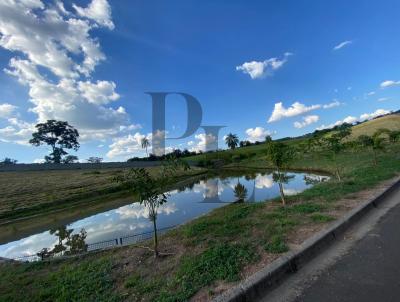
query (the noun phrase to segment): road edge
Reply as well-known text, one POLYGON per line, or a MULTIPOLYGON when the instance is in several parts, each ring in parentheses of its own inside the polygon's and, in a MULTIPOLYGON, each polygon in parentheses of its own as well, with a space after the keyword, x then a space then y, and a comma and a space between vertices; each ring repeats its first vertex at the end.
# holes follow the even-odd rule
POLYGON ((368 200, 350 211, 331 225, 304 241, 296 251, 290 251, 274 261, 229 290, 214 298, 212 302, 241 302, 254 301, 260 298, 276 287, 292 274, 296 272, 322 251, 329 247, 335 241, 337 237, 345 232, 351 226, 357 222, 366 214, 383 202, 385 198, 397 189, 400 185, 400 177, 396 177, 388 188, 377 196, 368 200))

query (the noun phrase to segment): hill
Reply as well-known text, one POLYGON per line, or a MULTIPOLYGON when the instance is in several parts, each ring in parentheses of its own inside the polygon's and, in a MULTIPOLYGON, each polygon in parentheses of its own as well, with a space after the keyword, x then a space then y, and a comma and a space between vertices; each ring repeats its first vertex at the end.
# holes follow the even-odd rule
POLYGON ((384 128, 391 130, 400 130, 400 114, 389 114, 391 115, 387 115, 353 126, 352 129, 352 133, 351 137, 356 138, 360 135, 364 134, 365 135, 372 135, 377 129, 384 128))

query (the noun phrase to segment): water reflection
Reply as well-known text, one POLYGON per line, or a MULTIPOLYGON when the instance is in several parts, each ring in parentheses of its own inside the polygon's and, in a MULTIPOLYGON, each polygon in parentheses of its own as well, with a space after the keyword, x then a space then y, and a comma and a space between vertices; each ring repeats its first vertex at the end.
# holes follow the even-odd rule
MULTIPOLYGON (((190 184, 169 192, 168 202, 159 206, 156 211, 158 228, 162 228, 183 223, 229 203, 242 199, 246 202, 255 202, 262 201, 279 196, 279 187, 274 180, 274 173, 244 172, 233 173, 227 173, 217 177, 206 177, 190 184)), ((150 213, 148 209, 138 203, 133 203, 84 218, 67 225, 66 229, 73 230, 70 235, 79 234, 80 230, 86 230, 85 244, 89 244, 133 234, 152 231, 152 223, 148 218, 150 213)), ((58 233, 49 229, 48 231, 37 233, 15 241, 0 245, 0 257, 17 257, 23 255, 33 255, 45 247, 50 249, 59 243, 58 233)), ((329 177, 312 174, 298 173, 287 173, 285 180, 284 194, 289 195, 296 194, 310 187, 316 183, 329 179, 329 177)))

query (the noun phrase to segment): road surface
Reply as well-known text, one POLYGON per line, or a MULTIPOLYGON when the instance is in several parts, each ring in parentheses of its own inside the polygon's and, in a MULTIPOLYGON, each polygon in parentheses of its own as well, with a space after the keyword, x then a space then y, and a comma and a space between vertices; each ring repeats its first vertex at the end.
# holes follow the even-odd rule
POLYGON ((279 287, 263 298, 262 301, 267 302, 283 301, 288 302, 381 302, 400 302, 400 188, 389 196, 387 201, 376 210, 371 211, 365 218, 345 234, 345 238, 324 252, 287 280, 279 287))

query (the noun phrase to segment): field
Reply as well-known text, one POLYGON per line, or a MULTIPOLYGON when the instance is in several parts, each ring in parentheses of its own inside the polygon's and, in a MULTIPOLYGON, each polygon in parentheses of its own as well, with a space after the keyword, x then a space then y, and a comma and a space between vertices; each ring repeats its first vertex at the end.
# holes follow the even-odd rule
MULTIPOLYGON (((0 196, 0 222, 16 218, 28 216, 72 207, 78 205, 84 206, 94 202, 105 201, 126 195, 112 179, 112 178, 124 171, 120 169, 104 169, 100 170, 75 170, 16 172, 0 172, 0 190, 2 193, 0 196)), ((177 176, 177 179, 172 179, 171 183, 195 174, 201 173, 201 169, 196 168, 177 176)), ((155 167, 147 168, 151 173, 158 173, 160 168, 155 167)))
MULTIPOLYGON (((400 143, 388 144, 385 152, 379 152, 378 165, 374 165, 370 149, 348 150, 337 156, 343 178, 341 182, 332 177, 330 181, 318 184, 298 195, 287 197, 288 205, 284 208, 278 199, 260 203, 235 203, 215 210, 165 235, 160 238, 161 251, 170 255, 155 259, 148 250, 138 246, 131 246, 65 260, 31 264, 13 263, 1 263, 0 290, 3 301, 184 301, 191 299, 207 300, 238 282, 272 261, 288 250, 295 249, 301 242, 368 198, 377 194, 386 188, 393 178, 400 176, 400 143)), ((315 151, 301 154, 290 164, 289 169, 314 170, 333 172, 334 166, 328 151, 315 151)), ((242 153, 255 154, 233 162, 226 168, 266 168, 270 167, 265 157, 265 144, 227 151, 238 155, 242 153)), ((290 143, 295 144, 302 141, 296 140, 290 143)))

